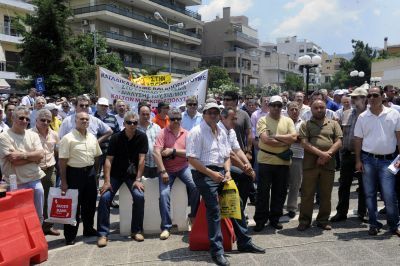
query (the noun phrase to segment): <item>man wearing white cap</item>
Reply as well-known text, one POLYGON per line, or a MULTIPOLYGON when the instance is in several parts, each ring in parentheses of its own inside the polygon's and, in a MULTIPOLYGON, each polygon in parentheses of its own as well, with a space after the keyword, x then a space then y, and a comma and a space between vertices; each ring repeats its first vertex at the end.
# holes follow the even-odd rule
POLYGON ((283 213, 283 208, 286 197, 287 189, 287 184, 289 177, 289 166, 291 163, 290 147, 297 139, 297 135, 294 123, 291 118, 281 115, 283 104, 283 99, 279 96, 275 95, 270 98, 269 105, 269 114, 259 119, 257 126, 257 135, 259 139, 259 150, 257 158, 259 165, 259 174, 257 192, 256 208, 254 218, 256 225, 253 230, 257 232, 263 230, 265 223, 269 220, 271 226, 278 230, 284 227, 278 222, 283 213))
POLYGON ((50 103, 45 105, 45 109, 49 110, 51 113, 52 117, 49 127, 50 125, 50 129, 55 130, 53 131, 58 132, 62 122, 61 121, 58 117, 58 112, 59 110, 55 103, 50 103))
POLYGON ((334 91, 333 98, 334 103, 336 103, 339 108, 339 110, 342 106, 341 100, 344 94, 344 91, 340 89, 338 89, 334 91))

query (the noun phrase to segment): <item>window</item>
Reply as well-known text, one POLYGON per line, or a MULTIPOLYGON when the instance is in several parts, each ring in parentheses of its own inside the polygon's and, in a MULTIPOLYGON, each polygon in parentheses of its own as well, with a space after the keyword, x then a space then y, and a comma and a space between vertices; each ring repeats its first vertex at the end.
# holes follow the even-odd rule
POLYGON ((110 32, 114 33, 119 34, 119 28, 114 27, 110 26, 110 32))
POLYGON ((4 34, 14 36, 18 36, 17 32, 13 25, 15 18, 14 17, 6 16, 5 14, 4 19, 4 34))

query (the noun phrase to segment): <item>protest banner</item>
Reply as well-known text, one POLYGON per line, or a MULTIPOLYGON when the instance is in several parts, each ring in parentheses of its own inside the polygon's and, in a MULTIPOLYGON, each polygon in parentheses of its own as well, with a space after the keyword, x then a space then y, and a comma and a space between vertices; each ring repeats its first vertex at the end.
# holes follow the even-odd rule
POLYGON ((167 74, 163 75, 154 75, 142 76, 138 78, 132 80, 133 83, 141 85, 150 86, 157 86, 171 83, 171 76, 170 74, 167 74))
POLYGON ((129 80, 124 78, 113 72, 101 67, 98 67, 98 76, 97 80, 99 95, 99 97, 104 97, 112 101, 115 99, 119 99, 123 100, 132 106, 137 106, 140 101, 144 100, 148 100, 154 108, 157 106, 159 102, 166 102, 176 107, 184 103, 189 96, 197 96, 199 104, 205 103, 208 77, 208 70, 204 70, 193 74, 175 82, 168 84, 156 86, 146 86, 133 83, 129 80))

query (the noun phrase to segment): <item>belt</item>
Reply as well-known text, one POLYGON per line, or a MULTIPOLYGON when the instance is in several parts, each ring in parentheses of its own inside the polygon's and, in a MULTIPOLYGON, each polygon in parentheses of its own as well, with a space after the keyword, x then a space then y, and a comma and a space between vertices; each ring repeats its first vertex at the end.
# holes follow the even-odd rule
POLYGON ((77 169, 85 171, 89 171, 95 166, 93 165, 89 166, 83 167, 75 167, 67 166, 70 168, 77 169))
POLYGON ((372 157, 376 159, 380 159, 391 160, 395 158, 397 156, 394 153, 390 154, 382 155, 369 153, 364 151, 362 151, 362 153, 370 157, 372 157))
POLYGON ((224 167, 221 167, 213 165, 206 165, 206 167, 214 171, 220 171, 224 169, 224 167))

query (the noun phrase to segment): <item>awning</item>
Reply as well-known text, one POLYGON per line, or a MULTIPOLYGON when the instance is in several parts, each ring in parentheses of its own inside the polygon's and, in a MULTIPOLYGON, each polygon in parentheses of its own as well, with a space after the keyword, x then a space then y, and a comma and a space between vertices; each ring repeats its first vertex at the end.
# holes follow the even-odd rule
POLYGON ((0 79, 0 89, 9 89, 10 87, 10 86, 6 80, 4 79, 0 79))

